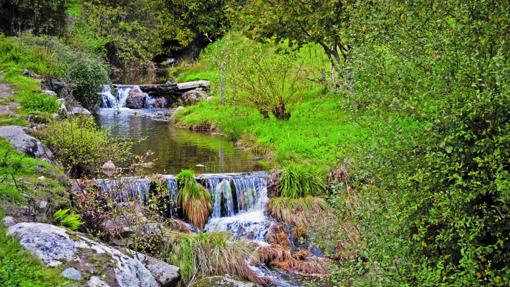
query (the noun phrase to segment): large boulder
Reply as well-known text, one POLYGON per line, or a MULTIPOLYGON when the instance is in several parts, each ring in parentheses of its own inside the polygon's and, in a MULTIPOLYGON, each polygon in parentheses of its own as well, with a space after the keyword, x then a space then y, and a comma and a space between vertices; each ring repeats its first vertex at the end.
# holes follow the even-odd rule
POLYGON ((201 88, 197 88, 186 92, 182 94, 181 99, 181 103, 186 106, 187 105, 192 105, 204 100, 205 100, 209 97, 207 93, 202 89, 201 88))
POLYGON ((49 149, 37 139, 26 133, 25 128, 18 126, 2 126, 0 129, 0 136, 6 139, 19 151, 28 155, 49 160, 53 159, 53 155, 49 149))
MULTIPOLYGON (((8 228, 8 234, 19 238, 21 245, 38 257, 46 266, 62 266, 66 268, 73 268, 80 272, 82 278, 101 278, 101 280, 90 281, 85 285, 94 286, 146 287, 155 287, 160 286, 157 279, 166 278, 166 282, 173 282, 178 274, 178 268, 167 264, 161 261, 157 262, 158 268, 154 268, 158 272, 152 272, 145 266, 153 266, 145 264, 138 259, 127 255, 116 249, 101 243, 92 240, 79 233, 69 231, 61 227, 40 223, 18 223, 8 228)), ((153 262, 151 258, 146 260, 153 262)))
POLYGON ((131 90, 133 91, 130 91, 128 96, 126 100, 126 105, 128 108, 135 109, 143 109, 145 106, 147 98, 145 94, 135 90, 131 90))
POLYGON ((177 286, 180 278, 179 268, 175 266, 166 263, 158 259, 151 257, 145 255, 137 252, 132 251, 128 251, 128 254, 135 258, 144 264, 144 266, 148 269, 158 282, 161 286, 166 287, 177 286))

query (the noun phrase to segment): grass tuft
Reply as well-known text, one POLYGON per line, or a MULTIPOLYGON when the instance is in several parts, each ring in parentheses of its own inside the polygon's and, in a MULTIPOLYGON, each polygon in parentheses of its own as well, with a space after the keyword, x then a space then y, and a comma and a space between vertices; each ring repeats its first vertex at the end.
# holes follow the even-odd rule
POLYGON ((196 182, 193 170, 182 170, 176 178, 179 190, 178 199, 178 203, 185 217, 196 227, 202 229, 204 226, 212 210, 211 196, 206 189, 196 182))
POLYGON ((314 196, 325 195, 327 189, 326 180, 321 170, 315 167, 295 164, 289 164, 283 171, 280 180, 280 186, 279 195, 283 197, 296 198, 308 196, 314 196))

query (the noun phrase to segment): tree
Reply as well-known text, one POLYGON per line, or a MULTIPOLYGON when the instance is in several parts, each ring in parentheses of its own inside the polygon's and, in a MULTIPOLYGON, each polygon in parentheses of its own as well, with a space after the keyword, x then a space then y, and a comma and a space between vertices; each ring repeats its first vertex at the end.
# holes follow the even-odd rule
POLYGON ((346 75, 345 63, 349 61, 351 48, 349 44, 348 30, 350 25, 351 13, 354 8, 354 1, 348 0, 250 0, 240 9, 231 9, 235 11, 241 11, 233 16, 240 19, 240 23, 251 37, 260 40, 265 40, 269 38, 274 38, 278 41, 288 40, 298 47, 308 43, 317 43, 323 48, 329 59, 333 70, 340 75, 346 75))

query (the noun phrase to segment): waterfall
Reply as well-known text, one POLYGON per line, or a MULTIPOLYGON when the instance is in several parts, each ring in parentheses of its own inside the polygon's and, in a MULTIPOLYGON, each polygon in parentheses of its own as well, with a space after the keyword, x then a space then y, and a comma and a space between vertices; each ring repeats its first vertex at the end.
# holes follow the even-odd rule
POLYGON ((101 97, 101 108, 113 108, 117 109, 122 108, 126 108, 127 99, 132 92, 143 95, 146 100, 143 108, 154 108, 156 100, 151 97, 146 93, 144 93, 138 85, 130 85, 116 86, 112 94, 112 87, 109 85, 103 85, 102 90, 99 94, 101 97))
MULTIPOLYGON (((255 172, 248 174, 208 174, 197 176, 197 180, 205 186, 210 193, 213 200, 213 211, 204 229, 208 231, 222 231, 231 233, 234 237, 252 239, 264 244, 267 231, 273 223, 265 214, 265 207, 268 201, 267 188, 267 174, 262 172, 255 172)), ((110 193, 115 200, 122 202, 133 198, 138 199, 143 203, 147 203, 150 195, 150 179, 133 177, 116 179, 96 179, 95 181, 102 191, 110 193)), ((175 177, 168 174, 165 178, 170 202, 170 217, 178 217, 177 209, 178 189, 175 177)))

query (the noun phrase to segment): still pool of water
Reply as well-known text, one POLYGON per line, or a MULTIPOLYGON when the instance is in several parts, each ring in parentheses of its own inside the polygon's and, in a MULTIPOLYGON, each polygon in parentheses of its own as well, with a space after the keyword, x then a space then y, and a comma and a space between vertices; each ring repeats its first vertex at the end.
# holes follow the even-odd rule
POLYGON ((110 130, 112 136, 126 138, 134 140, 133 152, 137 155, 142 155, 151 150, 154 154, 149 160, 155 164, 144 171, 147 173, 176 174, 182 169, 193 169, 197 173, 247 172, 263 169, 252 155, 235 147, 233 143, 221 136, 209 135, 193 132, 175 127, 165 121, 158 120, 153 117, 154 111, 149 112, 141 110, 119 109, 100 109, 96 116, 99 125, 110 130))

